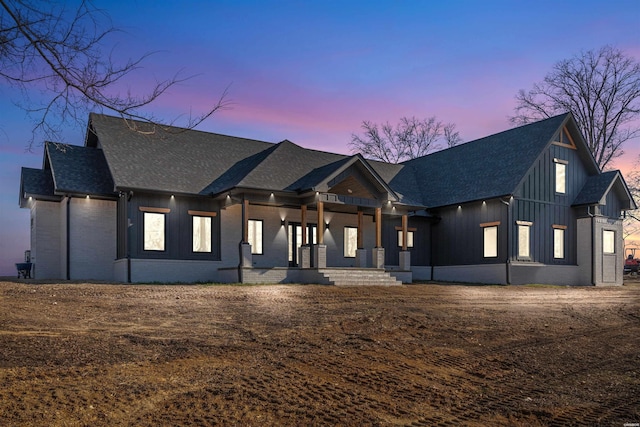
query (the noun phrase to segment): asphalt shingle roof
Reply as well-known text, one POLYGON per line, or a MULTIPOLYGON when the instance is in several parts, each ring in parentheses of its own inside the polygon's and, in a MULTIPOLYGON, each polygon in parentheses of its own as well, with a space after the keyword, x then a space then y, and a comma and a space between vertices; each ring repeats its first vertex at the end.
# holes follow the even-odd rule
POLYGON ((402 163, 415 171, 415 180, 421 183, 422 201, 427 207, 437 207, 509 195, 513 193, 522 179, 536 159, 550 142, 556 132, 570 115, 565 114, 509 130, 402 163))
MULTIPOLYGON (((226 174, 225 178, 229 183, 239 179, 246 171, 247 159, 274 145, 270 143, 204 132, 177 128, 155 129, 153 133, 137 132, 130 129, 125 121, 121 118, 91 113, 90 120, 93 130, 97 135, 110 169, 116 187, 123 188, 193 194, 199 194, 216 180, 226 174), (234 167, 234 175, 227 172, 234 167)), ((144 124, 136 124, 145 131, 144 124)))
POLYGON ((51 170, 22 167, 21 174, 21 188, 22 192, 21 197, 23 197, 25 193, 29 195, 48 196, 54 196, 54 187, 53 178, 51 174, 51 170))
POLYGON ((114 196, 114 187, 112 178, 102 150, 94 148, 59 144, 48 142, 45 147, 50 163, 56 193, 76 193, 106 196, 114 196))
POLYGON ((574 206, 599 204, 606 195, 607 191, 619 175, 619 171, 610 171, 597 175, 589 176, 586 182, 578 195, 575 199, 573 203, 574 206))
MULTIPOLYGON (((90 122, 111 174, 116 187, 121 188, 193 194, 215 194, 238 187, 276 191, 300 192, 312 189, 346 165, 354 157, 303 148, 287 140, 277 144, 179 128, 155 129, 149 133, 132 131, 123 119, 91 113, 90 122)), ((563 124, 568 122, 571 114, 565 114, 509 130, 399 164, 394 164, 365 160, 399 197, 403 203, 432 208, 509 195, 514 193, 523 178, 563 124)), ((57 174, 58 165, 73 168, 65 162, 80 154, 72 148, 66 158, 57 152, 51 156, 57 188, 80 189, 80 176, 92 176, 87 169, 77 169, 70 176, 57 174)), ((576 201, 592 199, 610 179, 609 173, 591 178, 576 201)), ((95 164, 101 172, 96 178, 105 178, 99 158, 90 156, 101 150, 81 154, 84 165, 95 164)), ((135 123, 140 131, 146 124, 135 123)))

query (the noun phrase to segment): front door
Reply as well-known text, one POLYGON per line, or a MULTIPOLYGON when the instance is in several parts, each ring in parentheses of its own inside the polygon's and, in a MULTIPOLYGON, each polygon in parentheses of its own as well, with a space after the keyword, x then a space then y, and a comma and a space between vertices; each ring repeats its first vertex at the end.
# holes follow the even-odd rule
MULTIPOLYGON (((293 267, 299 266, 299 249, 302 244, 302 238, 303 234, 302 225, 299 223, 288 223, 288 239, 289 261, 289 265, 293 267)), ((306 237, 307 244, 312 243, 311 250, 311 262, 313 263, 314 256, 313 255, 313 247, 317 242, 317 224, 308 224, 305 231, 307 238, 306 237)))

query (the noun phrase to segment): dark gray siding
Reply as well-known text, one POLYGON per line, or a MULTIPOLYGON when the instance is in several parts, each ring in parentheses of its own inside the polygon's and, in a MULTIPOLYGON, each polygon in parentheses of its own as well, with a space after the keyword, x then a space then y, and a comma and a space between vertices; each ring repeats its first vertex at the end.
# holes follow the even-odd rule
POLYGON ((510 236, 512 250, 511 259, 515 260, 536 262, 548 264, 576 264, 577 260, 576 250, 577 234, 576 210, 570 206, 583 187, 588 177, 588 173, 576 150, 552 144, 538 159, 517 191, 513 203, 513 220, 511 225, 513 229, 510 236), (531 257, 527 259, 518 259, 517 255, 518 247, 516 221, 527 221, 532 222, 530 238, 530 251, 531 257), (555 192, 555 166, 554 157, 568 162, 566 170, 566 193, 560 194, 555 192), (565 235, 565 256, 561 259, 554 259, 553 225, 566 226, 565 235))
POLYGON ((432 226, 432 238, 434 239, 433 254, 434 265, 444 266, 449 265, 463 265, 504 263, 507 258, 506 235, 508 216, 507 206, 498 199, 475 202, 439 209, 433 213, 442 219, 432 226), (498 257, 484 258, 483 253, 484 243, 484 231, 480 224, 500 221, 498 228, 498 257))
POLYGON ((615 193, 615 191, 609 191, 606 197, 606 206, 601 206, 600 211, 601 214, 609 218, 615 219, 620 218, 622 209, 622 204, 620 200, 615 193))
MULTIPOLYGON (((430 265, 431 241, 430 219, 423 217, 408 217, 408 228, 415 228, 414 235, 414 248, 407 248, 411 255, 411 265, 420 266, 426 266, 430 265)), ((382 244, 385 249, 385 265, 399 265, 399 254, 402 248, 398 246, 398 239, 396 227, 401 227, 402 223, 401 217, 395 216, 383 216, 382 239, 382 244)))
POLYGON ((511 259, 525 262, 528 261, 549 264, 576 264, 577 221, 576 212, 570 206, 556 205, 551 203, 513 200, 513 220, 511 238, 513 249, 511 259), (527 221, 532 222, 530 233, 530 259, 517 258, 518 250, 517 221, 527 221), (565 257, 561 259, 554 259, 553 225, 562 225, 567 226, 565 233, 565 257))
MULTIPOLYGON (((189 197, 177 196, 173 199, 168 195, 160 195, 148 193, 135 193, 129 202, 128 213, 131 223, 129 230, 129 249, 132 258, 178 259, 185 260, 220 260, 220 234, 219 207, 217 203, 210 198, 204 197, 189 197), (143 224, 144 212, 140 211, 139 207, 160 208, 167 208, 171 211, 165 215, 165 251, 143 251, 143 224), (216 212, 217 216, 212 217, 212 253, 193 253, 192 248, 192 215, 188 214, 189 210, 216 212)), ((119 209, 119 213, 124 213, 126 209, 119 209)), ((119 217, 119 224, 123 221, 119 217)), ((118 247, 121 247, 120 241, 118 247)))

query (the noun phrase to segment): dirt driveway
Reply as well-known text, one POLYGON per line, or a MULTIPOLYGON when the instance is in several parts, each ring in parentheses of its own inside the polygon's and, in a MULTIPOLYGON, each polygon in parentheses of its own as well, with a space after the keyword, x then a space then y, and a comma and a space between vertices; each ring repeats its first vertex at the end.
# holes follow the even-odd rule
POLYGON ((490 426, 583 425, 623 426, 640 422, 640 284, 608 288, 442 286, 433 284, 392 287, 266 286, 141 286, 90 284, 35 284, 0 282, 0 426, 38 426, 329 425, 490 426))

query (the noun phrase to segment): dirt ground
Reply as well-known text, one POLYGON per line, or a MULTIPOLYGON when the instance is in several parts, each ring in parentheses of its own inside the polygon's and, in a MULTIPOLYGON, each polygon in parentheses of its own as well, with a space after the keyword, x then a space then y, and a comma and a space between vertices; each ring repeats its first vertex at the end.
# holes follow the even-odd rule
POLYGON ((173 426, 202 425, 246 426, 293 425, 523 426, 552 425, 624 426, 640 423, 640 282, 611 288, 465 286, 427 284, 391 287, 340 287, 292 285, 261 286, 184 286, 80 284, 52 284, 0 281, 0 426, 173 426))

